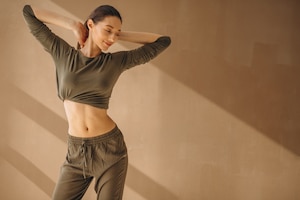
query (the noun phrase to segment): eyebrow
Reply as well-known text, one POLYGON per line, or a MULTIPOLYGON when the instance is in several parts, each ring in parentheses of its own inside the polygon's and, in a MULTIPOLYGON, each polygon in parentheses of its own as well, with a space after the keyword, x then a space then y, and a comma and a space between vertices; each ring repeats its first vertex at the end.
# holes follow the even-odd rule
MULTIPOLYGON (((114 29, 114 27, 110 25, 105 25, 107 26, 113 29, 114 29)), ((121 29, 117 30, 120 31, 121 31, 121 29)))

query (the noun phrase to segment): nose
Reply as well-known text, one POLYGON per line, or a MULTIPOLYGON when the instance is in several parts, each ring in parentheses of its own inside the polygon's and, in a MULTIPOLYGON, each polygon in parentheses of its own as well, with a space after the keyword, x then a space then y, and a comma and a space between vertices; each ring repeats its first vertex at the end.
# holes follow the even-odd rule
POLYGON ((115 34, 111 34, 109 38, 110 43, 111 42, 115 42, 117 40, 117 36, 115 34))

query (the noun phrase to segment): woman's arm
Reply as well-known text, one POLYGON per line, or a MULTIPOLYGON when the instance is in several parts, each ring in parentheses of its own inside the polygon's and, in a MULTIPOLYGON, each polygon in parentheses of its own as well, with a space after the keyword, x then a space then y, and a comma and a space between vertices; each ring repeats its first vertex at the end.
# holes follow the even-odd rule
POLYGON ((156 41, 159 37, 162 37, 162 35, 153 33, 141 32, 136 32, 122 31, 118 39, 124 41, 136 43, 143 44, 152 43, 156 41))
POLYGON ((36 6, 31 6, 32 9, 36 17, 41 21, 45 23, 47 23, 55 25, 71 30, 75 29, 76 23, 76 21, 64 16, 58 14, 51 11, 40 8, 34 7, 36 6))
POLYGON ((154 34, 154 35, 150 34, 146 34, 145 38, 138 38, 136 39, 131 37, 128 37, 126 41, 134 42, 147 43, 137 48, 132 50, 126 51, 120 51, 113 54, 111 54, 115 57, 113 58, 116 62, 120 61, 116 65, 120 66, 123 71, 135 66, 138 65, 144 64, 148 62, 153 59, 165 50, 171 43, 171 38, 168 36, 162 36, 154 34), (146 37, 147 40, 145 40, 146 37))
POLYGON ((35 7, 36 6, 31 6, 32 9, 36 18, 45 23, 53 24, 54 25, 73 31, 74 34, 80 45, 83 46, 87 37, 88 34, 86 29, 82 23, 78 21, 72 19, 61 15, 51 11, 35 7))

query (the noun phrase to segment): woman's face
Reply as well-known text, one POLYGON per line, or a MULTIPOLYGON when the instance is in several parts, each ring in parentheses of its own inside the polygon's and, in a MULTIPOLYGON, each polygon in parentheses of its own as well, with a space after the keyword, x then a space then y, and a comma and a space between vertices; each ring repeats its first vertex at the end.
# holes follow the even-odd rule
POLYGON ((119 18, 114 16, 107 16, 101 21, 95 24, 90 20, 89 24, 88 24, 92 38, 93 41, 96 46, 102 50, 105 51, 117 41, 120 33, 122 24, 119 18))

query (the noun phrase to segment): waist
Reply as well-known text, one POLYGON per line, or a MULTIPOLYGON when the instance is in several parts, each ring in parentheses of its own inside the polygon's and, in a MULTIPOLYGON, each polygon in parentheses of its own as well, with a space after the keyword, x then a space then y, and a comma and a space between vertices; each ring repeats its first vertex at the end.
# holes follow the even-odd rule
POLYGON ((70 101, 65 101, 64 104, 66 114, 69 127, 68 133, 73 136, 78 137, 94 137, 105 133, 113 129, 116 125, 114 121, 108 116, 106 110, 97 108, 91 106, 70 101))
POLYGON ((110 123, 106 123, 108 122, 102 123, 104 122, 99 122, 99 124, 94 124, 88 125, 81 123, 83 124, 77 124, 69 123, 69 125, 68 134, 73 136, 76 137, 86 138, 98 136, 102 135, 108 132, 113 129, 116 125, 113 121, 110 123))
POLYGON ((100 142, 103 142, 109 140, 114 137, 118 136, 122 136, 122 134, 118 127, 116 125, 114 128, 109 131, 106 132, 100 135, 92 137, 80 137, 74 136, 69 134, 68 137, 68 142, 73 144, 77 144, 81 145, 84 141, 85 144, 96 144, 100 142))

